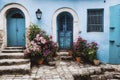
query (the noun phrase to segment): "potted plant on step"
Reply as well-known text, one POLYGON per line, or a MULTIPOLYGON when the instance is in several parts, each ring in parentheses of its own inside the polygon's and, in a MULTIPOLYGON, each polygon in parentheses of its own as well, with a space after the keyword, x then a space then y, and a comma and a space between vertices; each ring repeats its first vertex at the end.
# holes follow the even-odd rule
POLYGON ((33 38, 33 41, 32 39, 29 45, 24 52, 25 54, 26 55, 30 57, 31 59, 31 61, 36 62, 34 63, 41 64, 44 60, 44 62, 48 62, 49 61, 48 58, 51 58, 52 59, 56 52, 58 48, 58 46, 56 42, 52 41, 52 36, 48 36, 44 31, 40 30, 39 34, 35 35, 37 36, 33 38))
POLYGON ((88 56, 87 56, 89 61, 94 63, 94 65, 99 65, 99 60, 97 58, 97 53, 98 47, 97 43, 93 42, 89 43, 87 45, 87 50, 88 56))
POLYGON ((75 55, 75 59, 77 62, 81 62, 81 55, 80 54, 82 53, 78 52, 75 52, 74 55, 75 55))
POLYGON ((35 60, 35 63, 40 65, 43 64, 44 58, 41 53, 37 56, 35 57, 32 56, 31 59, 32 57, 34 62, 35 60))
POLYGON ((81 61, 81 57, 82 57, 85 51, 86 47, 87 41, 80 37, 79 37, 76 42, 74 42, 73 48, 74 54, 73 55, 76 59, 77 62, 80 62, 81 61))
POLYGON ((38 63, 41 63, 41 59, 43 62, 43 60, 47 62, 49 62, 47 60, 49 59, 47 58, 52 58, 52 55, 53 57, 56 52, 58 47, 57 44, 58 43, 56 43, 51 40, 50 40, 49 36, 45 35, 37 34, 34 40, 32 40, 28 48, 25 48, 27 49, 23 52, 27 55, 30 55, 31 57, 32 58, 36 61, 38 61, 38 63))

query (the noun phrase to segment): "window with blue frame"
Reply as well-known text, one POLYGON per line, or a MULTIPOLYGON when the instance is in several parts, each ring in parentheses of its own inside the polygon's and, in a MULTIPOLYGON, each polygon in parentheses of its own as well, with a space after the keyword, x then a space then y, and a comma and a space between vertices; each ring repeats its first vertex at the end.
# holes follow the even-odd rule
POLYGON ((104 29, 103 25, 104 26, 103 24, 104 20, 103 22, 104 18, 104 9, 88 9, 87 12, 87 32, 103 32, 103 27, 104 29))

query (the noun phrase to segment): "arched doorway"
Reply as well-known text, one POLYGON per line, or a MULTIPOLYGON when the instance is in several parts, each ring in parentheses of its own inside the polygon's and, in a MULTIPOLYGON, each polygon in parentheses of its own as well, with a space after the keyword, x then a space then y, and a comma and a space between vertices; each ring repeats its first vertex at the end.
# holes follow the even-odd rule
POLYGON ((9 10, 6 17, 7 17, 7 30, 6 28, 7 32, 7 46, 20 46, 25 47, 25 17, 22 11, 16 8, 13 8, 9 10))
POLYGON ((56 25, 58 25, 57 21, 58 15, 59 15, 63 12, 68 12, 71 16, 72 14, 73 20, 73 42, 76 41, 77 37, 78 39, 79 33, 78 23, 79 21, 78 16, 76 12, 74 12, 76 11, 71 8, 66 7, 62 7, 62 8, 57 9, 53 15, 52 22, 52 32, 53 40, 56 42, 58 42, 58 33, 57 29, 58 31, 58 26, 56 25))
POLYGON ((73 37, 73 16, 68 12, 64 12, 60 13, 57 17, 57 30, 58 34, 57 32, 58 36, 57 38, 58 38, 59 49, 66 50, 70 49, 71 47, 72 49, 73 37))
MULTIPOLYGON (((18 9, 23 13, 24 13, 25 22, 25 26, 26 32, 25 30, 26 33, 24 34, 27 35, 27 27, 29 27, 30 23, 30 16, 28 11, 23 5, 16 3, 10 3, 8 4, 7 4, 1 9, 0 14, 1 22, 0 20, 0 25, 2 25, 1 28, 3 29, 3 33, 4 35, 2 48, 6 47, 7 45, 7 16, 10 12, 12 9, 18 10, 16 9, 18 9)), ((26 45, 30 43, 27 41, 29 39, 25 36, 26 38, 25 37, 26 42, 25 40, 25 45, 28 46, 26 45)))

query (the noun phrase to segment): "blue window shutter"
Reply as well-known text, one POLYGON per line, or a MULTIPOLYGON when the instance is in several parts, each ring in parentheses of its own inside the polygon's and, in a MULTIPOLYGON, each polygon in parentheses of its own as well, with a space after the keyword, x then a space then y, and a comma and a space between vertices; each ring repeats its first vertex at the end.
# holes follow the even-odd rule
POLYGON ((109 37, 109 41, 110 39, 109 44, 110 42, 109 49, 109 62, 115 64, 119 64, 120 62, 120 5, 118 5, 110 7, 110 28, 109 32, 110 30, 109 37))

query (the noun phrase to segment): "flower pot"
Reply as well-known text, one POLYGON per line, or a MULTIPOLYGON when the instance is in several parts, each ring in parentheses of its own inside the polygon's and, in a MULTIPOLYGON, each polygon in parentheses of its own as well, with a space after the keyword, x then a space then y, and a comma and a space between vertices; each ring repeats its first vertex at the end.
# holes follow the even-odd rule
POLYGON ((72 51, 70 49, 68 52, 69 57, 70 56, 72 56, 72 51))
POLYGON ((76 61, 79 62, 81 62, 81 58, 80 57, 76 57, 76 61))
POLYGON ((38 64, 41 65, 43 63, 43 59, 39 59, 41 60, 38 60, 38 64))
POLYGON ((99 60, 94 59, 94 61, 93 59, 94 65, 99 65, 100 61, 99 63, 99 60))

